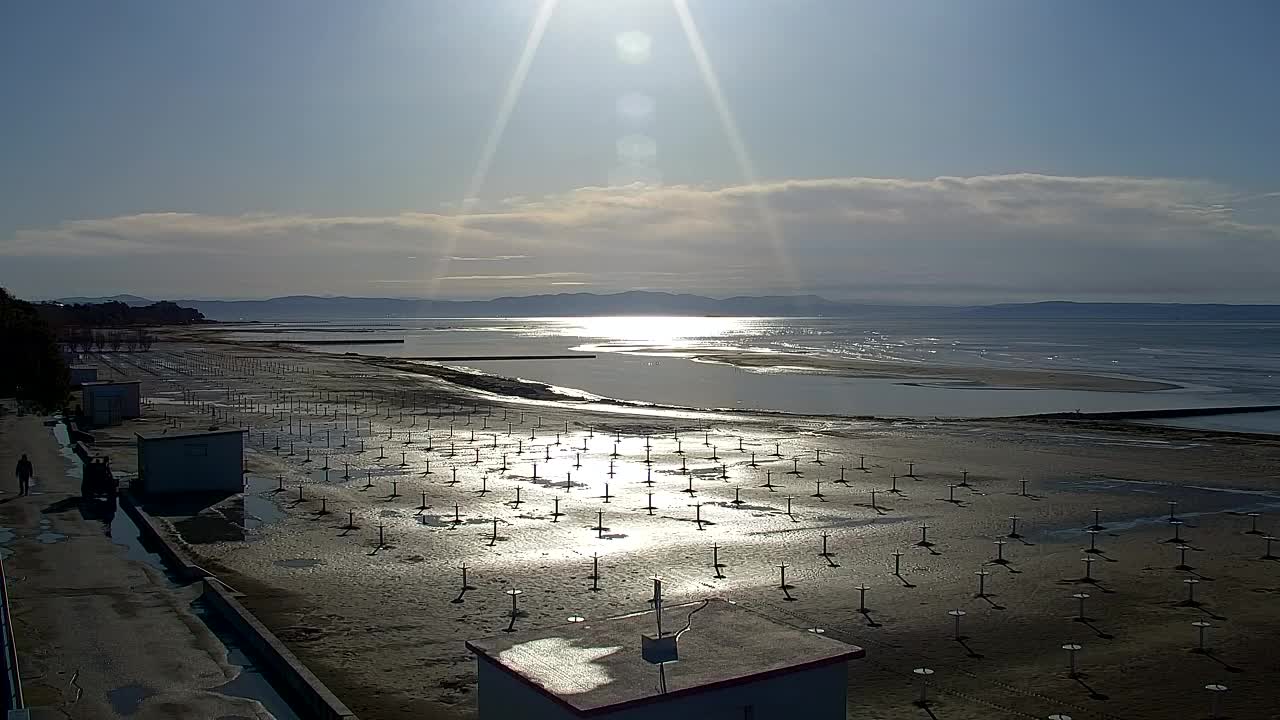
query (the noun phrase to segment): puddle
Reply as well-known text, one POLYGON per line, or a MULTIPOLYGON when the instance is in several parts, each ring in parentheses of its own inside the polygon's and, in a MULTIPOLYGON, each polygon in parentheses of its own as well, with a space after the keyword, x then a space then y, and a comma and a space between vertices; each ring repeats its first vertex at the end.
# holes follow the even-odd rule
POLYGON ((221 542, 241 541, 245 539, 244 528, 230 520, 218 512, 217 514, 203 514, 179 520, 173 523, 175 529, 185 541, 193 545, 210 544, 221 542))
POLYGON ((745 502, 736 505, 729 501, 719 502, 706 503, 710 505, 732 509, 751 510, 765 512, 776 512, 780 510, 775 507, 750 504, 745 502))
MULTIPOLYGON (((1148 525, 1167 525, 1170 519, 1166 502, 1172 500, 1179 503, 1175 511, 1176 518, 1184 520, 1218 514, 1238 514, 1280 508, 1280 493, 1236 488, 1220 488, 1201 486, 1177 486, 1164 483, 1104 477, 1085 481, 1058 481, 1053 485, 1062 491, 1105 495, 1137 495, 1151 498, 1151 506, 1164 511, 1145 515, 1110 517, 1104 511, 1101 524, 1110 532, 1129 530, 1148 525)), ((1083 517, 1079 526, 1050 529, 1038 534, 1042 539, 1050 541, 1075 540, 1090 518, 1083 517)))
POLYGON ((324 561, 319 559, 299 558, 297 559, 291 559, 274 561, 277 566, 291 568, 308 568, 324 564, 324 561))
POLYGON ((145 699, 156 694, 156 691, 141 685, 133 684, 117 688, 108 692, 108 699, 115 712, 123 716, 134 715, 145 699))
POLYGON ((63 534, 50 531, 46 531, 39 534, 34 538, 42 544, 52 544, 66 540, 67 536, 63 534))
MULTIPOLYGON (((566 485, 566 480, 557 480, 540 477, 535 479, 531 478, 522 478, 532 484, 551 489, 565 489, 566 485)), ((569 479, 567 483, 570 490, 575 489, 586 489, 590 485, 575 480, 569 479)))
POLYGON ((246 480, 246 489, 243 498, 245 529, 250 530, 259 528, 285 519, 285 514, 271 498, 278 488, 278 482, 265 478, 249 476, 246 480))
MULTIPOLYGON (((874 525, 886 525, 906 522, 909 518, 893 516, 879 516, 871 518, 850 518, 841 516, 825 515, 819 515, 807 516, 797 513, 792 516, 796 524, 792 527, 746 532, 745 536, 764 536, 781 535, 794 532, 810 532, 815 530, 856 528, 874 525)), ((769 517, 774 519, 788 517, 784 511, 779 510, 765 515, 756 515, 756 517, 769 517)))
MULTIPOLYGON (((455 515, 438 515, 432 516, 424 515, 420 516, 420 525, 431 527, 453 527, 459 525, 455 521, 455 515)), ((468 518, 461 521, 461 525, 491 524, 492 520, 488 518, 468 518)))
POLYGON ((125 548, 127 558, 145 563, 162 572, 169 581, 171 585, 176 586, 176 577, 171 574, 168 568, 157 554, 150 551, 144 546, 138 528, 131 518, 125 512, 116 512, 110 521, 110 536, 114 544, 125 548))
POLYGON ((191 604, 195 614, 203 620, 210 630, 227 648, 227 659, 229 663, 240 668, 240 672, 235 678, 211 690, 228 696, 246 698, 258 701, 275 720, 300 720, 300 717, 241 647, 235 636, 221 619, 210 611, 202 600, 198 599, 191 604))

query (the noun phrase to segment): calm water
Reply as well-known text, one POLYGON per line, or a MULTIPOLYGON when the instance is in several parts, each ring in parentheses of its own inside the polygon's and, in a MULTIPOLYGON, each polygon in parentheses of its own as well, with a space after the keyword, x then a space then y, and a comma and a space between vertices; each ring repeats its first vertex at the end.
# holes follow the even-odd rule
MULTIPOLYGON (((806 413, 891 416, 992 416, 1078 410, 1095 411, 1280 403, 1280 324, 1135 323, 983 321, 859 320, 842 318, 590 317, 570 318, 372 320, 363 323, 343 322, 327 333, 312 321, 302 331, 279 334, 243 333, 241 339, 350 339, 353 326, 366 329, 361 338, 404 338, 404 345, 328 346, 325 351, 404 356, 593 352, 595 360, 474 362, 456 363, 486 372, 542 381, 565 389, 605 397, 682 406, 761 409, 806 413), (858 359, 995 368, 1030 368, 1080 372, 1174 382, 1180 389, 1146 393, 1119 393, 962 387, 952 383, 907 383, 901 380, 844 378, 773 370, 748 370, 690 360, 697 352, 732 350, 771 354, 806 352, 858 359)), ((1280 430, 1275 413, 1232 417, 1233 429, 1280 430)))

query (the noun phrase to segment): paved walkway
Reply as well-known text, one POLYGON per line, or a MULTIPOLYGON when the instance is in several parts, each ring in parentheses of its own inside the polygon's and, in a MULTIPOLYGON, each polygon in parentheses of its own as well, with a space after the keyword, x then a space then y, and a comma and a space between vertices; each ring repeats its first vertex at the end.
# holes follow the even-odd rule
POLYGON ((272 717, 255 701, 223 695, 217 689, 237 677, 241 668, 228 663, 226 648, 193 613, 190 604, 198 594, 198 586, 176 587, 161 571, 141 559, 130 559, 129 549, 110 538, 111 519, 84 512, 79 501, 79 472, 41 417, 15 415, 12 403, 0 405, 0 552, 4 552, 25 696, 33 718, 111 719, 206 718, 213 720, 235 720, 272 717), (13 467, 24 451, 37 469, 30 496, 18 497, 13 467))

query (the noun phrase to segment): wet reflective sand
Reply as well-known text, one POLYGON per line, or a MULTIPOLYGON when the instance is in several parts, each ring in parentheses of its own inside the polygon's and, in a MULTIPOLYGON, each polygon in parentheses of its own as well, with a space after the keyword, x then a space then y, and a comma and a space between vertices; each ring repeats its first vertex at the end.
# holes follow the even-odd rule
MULTIPOLYGON (((1174 703, 1208 710, 1207 682, 1231 686, 1225 704, 1236 717, 1257 716, 1280 701, 1268 633, 1280 619, 1280 562, 1265 558, 1263 535, 1248 533, 1255 518, 1260 532, 1275 532, 1280 492, 1274 481, 1280 450, 1275 444, 1182 430, 1041 422, 888 422, 788 416, 682 413, 506 400, 351 359, 243 350, 234 347, 169 345, 163 352, 115 360, 120 370, 142 378, 151 403, 143 428, 247 425, 250 490, 243 503, 245 539, 192 545, 201 562, 247 595, 243 600, 363 718, 465 717, 474 712, 473 663, 461 642, 511 627, 509 588, 523 589, 516 629, 564 622, 571 616, 599 617, 645 608, 652 574, 664 575, 670 603, 721 595, 802 628, 817 627, 869 651, 850 671, 850 717, 919 717, 911 669, 932 667, 937 717, 1166 717, 1174 703), (1066 643, 1080 643, 1080 676, 1068 677, 1066 643), (1197 619, 1211 621, 1209 653, 1197 653, 1197 619), (953 629, 952 609, 966 610, 959 641, 953 629), (869 586, 862 611, 857 585, 869 586)), ((132 450, 123 445, 114 464, 130 469, 132 450)))

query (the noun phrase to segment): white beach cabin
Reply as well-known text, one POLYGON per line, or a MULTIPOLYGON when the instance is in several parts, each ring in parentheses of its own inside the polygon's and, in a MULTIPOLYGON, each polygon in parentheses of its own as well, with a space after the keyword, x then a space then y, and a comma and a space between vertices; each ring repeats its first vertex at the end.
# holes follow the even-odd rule
POLYGON ((124 420, 138 418, 141 414, 141 404, 140 381, 91 381, 82 383, 82 411, 94 426, 103 426, 119 424, 124 420))
POLYGON ((239 429, 226 429, 191 432, 171 433, 137 434, 138 477, 135 486, 145 494, 244 492, 243 431, 239 429))
POLYGON ((845 720, 849 660, 864 657, 862 648, 782 624, 726 600, 718 599, 664 607, 662 621, 668 624, 662 642, 655 642, 656 616, 652 611, 470 641, 465 645, 477 656, 479 720, 566 720, 589 717, 611 720, 764 720, 768 719, 845 720), (658 658, 675 656, 679 660, 659 663, 658 658))

